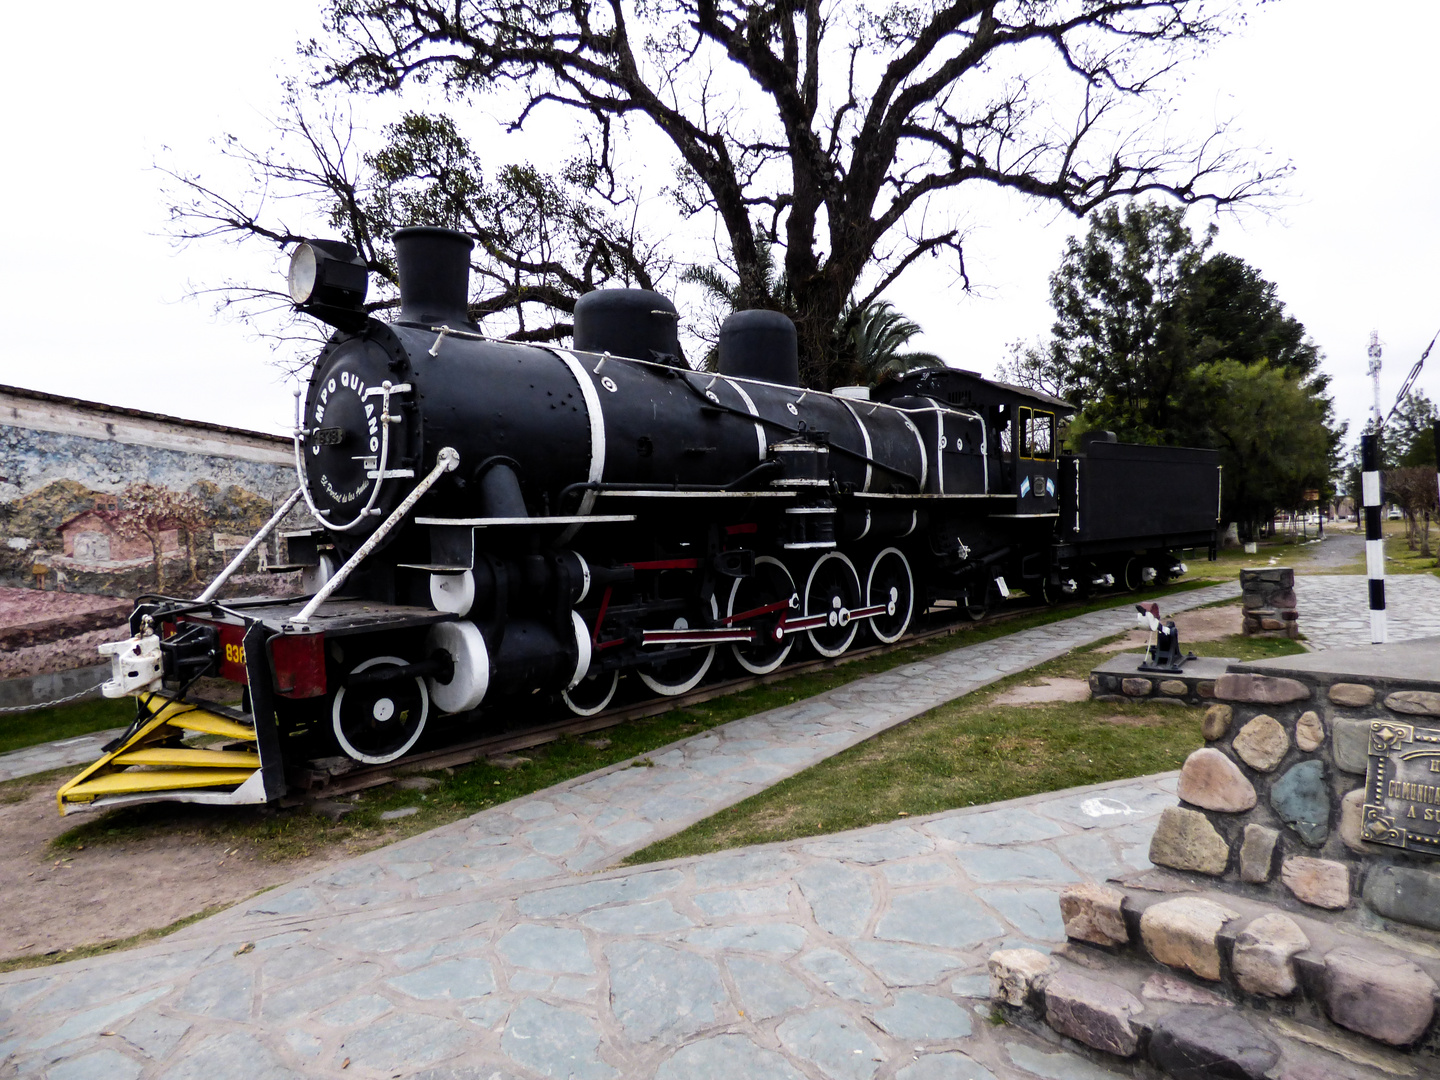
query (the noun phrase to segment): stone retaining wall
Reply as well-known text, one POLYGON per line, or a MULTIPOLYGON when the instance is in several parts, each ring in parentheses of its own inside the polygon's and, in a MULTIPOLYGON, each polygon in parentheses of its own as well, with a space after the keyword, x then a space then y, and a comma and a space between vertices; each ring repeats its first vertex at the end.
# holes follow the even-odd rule
POLYGON ((108 677, 110 666, 103 664, 12 679, 0 679, 0 708, 23 708, 55 700, 96 687, 108 677))
POLYGON ((1364 838, 1365 777, 1373 722, 1440 726, 1440 650, 1435 651, 1435 678, 1356 677, 1305 671, 1268 674, 1280 661, 1236 665, 1215 683, 1215 700, 1204 718, 1205 747, 1192 753, 1183 766, 1178 791, 1180 805, 1164 811, 1149 856, 1155 864, 1226 882, 1223 887, 1305 910, 1332 911, 1358 921, 1365 913, 1431 933, 1440 931, 1440 857, 1370 842, 1364 838))
POLYGON ((1225 658, 1201 657, 1186 663, 1178 673, 1144 671, 1139 668, 1146 654, 1127 653, 1118 655, 1092 670, 1089 676, 1091 695, 1094 700, 1117 702, 1140 702, 1203 705, 1213 700, 1215 683, 1233 660, 1225 658))

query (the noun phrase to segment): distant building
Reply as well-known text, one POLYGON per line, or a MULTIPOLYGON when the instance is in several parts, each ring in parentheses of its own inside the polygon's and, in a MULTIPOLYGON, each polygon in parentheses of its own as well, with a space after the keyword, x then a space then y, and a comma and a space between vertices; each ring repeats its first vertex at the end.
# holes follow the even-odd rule
MULTIPOLYGON (((63 546, 63 558, 78 567, 106 564, 121 564, 138 560, 144 563, 152 558, 152 547, 145 538, 123 536, 118 529, 119 510, 86 510, 56 527, 63 546)), ((162 552, 175 554, 180 552, 179 529, 169 529, 160 532, 162 552)))

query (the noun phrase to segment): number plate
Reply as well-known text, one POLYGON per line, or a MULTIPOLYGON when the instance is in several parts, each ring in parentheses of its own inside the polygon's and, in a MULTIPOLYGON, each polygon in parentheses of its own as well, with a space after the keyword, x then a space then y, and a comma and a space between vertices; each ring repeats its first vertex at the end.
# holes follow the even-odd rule
POLYGON ((1387 720, 1371 720, 1366 797, 1363 810, 1362 836, 1365 840, 1433 855, 1440 854, 1440 731, 1387 720))

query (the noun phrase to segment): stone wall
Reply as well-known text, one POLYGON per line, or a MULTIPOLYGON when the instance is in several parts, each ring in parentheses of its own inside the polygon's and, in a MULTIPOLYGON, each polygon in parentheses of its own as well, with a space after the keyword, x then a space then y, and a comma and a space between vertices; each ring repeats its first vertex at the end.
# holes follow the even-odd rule
POLYGON ((1193 705, 1207 704, 1213 699, 1215 682, 1233 661, 1226 658, 1198 657, 1186 663, 1178 673, 1145 671, 1140 668, 1146 654, 1125 653, 1114 657, 1092 670, 1088 678, 1092 699, 1101 701, 1163 703, 1193 705))
MULTIPOLYGON (((0 586, 127 597, 156 588, 160 578, 166 590, 186 594, 221 569, 296 486, 292 447, 287 438, 0 385, 0 586), (185 497, 187 522, 158 521, 149 534, 138 527, 141 512, 164 491, 185 497)), ((280 579, 263 572, 267 563, 284 563, 286 554, 271 547, 260 551, 236 581, 236 592, 280 591, 298 587, 298 575, 280 579)), ((308 515, 297 511, 283 527, 296 530, 310 524, 308 515)))
POLYGON ((1240 573, 1242 592, 1242 631, 1245 635, 1295 638, 1299 637, 1297 599, 1294 590, 1294 572, 1292 568, 1272 567, 1257 569, 1242 569, 1240 573))
POLYGON ((1434 789, 1415 788, 1402 813, 1421 832, 1435 833, 1437 844, 1415 839, 1405 848, 1367 841, 1379 826, 1366 820, 1366 774, 1372 735, 1397 725, 1440 727, 1440 639, 1381 650, 1353 649, 1237 665, 1217 681, 1204 721, 1205 746, 1186 759, 1179 782, 1180 805, 1164 812, 1149 853, 1153 863, 1223 883, 1222 888, 1312 913, 1329 912, 1344 920, 1375 924, 1377 917, 1433 939, 1440 930, 1440 857, 1430 851, 1440 851, 1440 768, 1434 789))

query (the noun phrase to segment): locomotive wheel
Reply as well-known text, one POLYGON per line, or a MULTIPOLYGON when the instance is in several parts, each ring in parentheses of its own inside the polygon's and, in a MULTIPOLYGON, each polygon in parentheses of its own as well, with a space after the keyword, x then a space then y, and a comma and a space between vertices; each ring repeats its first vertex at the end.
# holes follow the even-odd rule
POLYGON ((1001 599, 997 582, 992 578, 983 587, 983 595, 979 600, 973 599, 967 593, 967 599, 961 609, 969 620, 976 622, 981 621, 996 607, 1001 599))
POLYGON ((727 617, 786 600, 791 606, 756 620, 763 637, 750 644, 735 643, 731 646, 734 657, 745 671, 758 675, 772 673, 786 660, 793 646, 793 637, 775 636, 787 611, 799 607, 793 579, 788 570, 780 561, 770 556, 760 556, 755 561, 755 571, 753 577, 736 579, 732 587, 726 609, 727 617))
POLYGON ((908 628, 914 609, 914 591, 913 578, 908 560, 899 549, 890 547, 877 554, 870 567, 866 585, 866 605, 887 604, 887 611, 870 619, 871 629, 877 639, 888 645, 898 640, 908 628))
POLYGON ((1039 590, 1040 599, 1048 606, 1056 606, 1064 597, 1064 593, 1060 584, 1051 580, 1048 573, 1042 580, 1039 590))
MULTIPOLYGON (((716 653, 716 647, 712 645, 679 653, 671 658, 654 662, 648 666, 636 669, 641 681, 654 692, 663 696, 675 696, 686 693, 697 685, 709 670, 716 653)), ((690 629, 690 621, 681 616, 665 629, 690 629)), ((718 607, 712 595, 710 602, 712 620, 718 617, 718 607)))
POLYGON ((850 558, 839 552, 833 551, 825 554, 814 564, 807 579, 805 594, 805 616, 824 614, 829 616, 828 625, 806 632, 810 642, 821 655, 832 658, 843 654, 854 641, 860 627, 850 619, 850 612, 860 606, 861 591, 858 575, 850 558))
POLYGON ((1123 585, 1126 592, 1133 592, 1139 589, 1143 583, 1144 561, 1139 557, 1132 557, 1126 562, 1123 572, 1123 585))
POLYGON ((574 687, 561 693, 563 700, 572 713, 582 716, 591 716, 597 714, 607 707, 616 693, 619 679, 619 670, 606 673, 589 673, 574 687))
MULTIPOLYGON (((342 750, 350 758, 369 764, 383 764, 397 759, 409 751, 423 732, 428 714, 429 696, 422 678, 414 677, 341 688, 337 693, 332 707, 333 731, 342 750)), ((394 656, 380 656, 364 661, 353 669, 352 674, 383 665, 402 667, 407 662, 394 656)))

